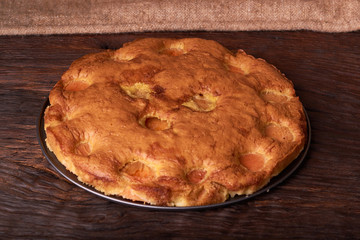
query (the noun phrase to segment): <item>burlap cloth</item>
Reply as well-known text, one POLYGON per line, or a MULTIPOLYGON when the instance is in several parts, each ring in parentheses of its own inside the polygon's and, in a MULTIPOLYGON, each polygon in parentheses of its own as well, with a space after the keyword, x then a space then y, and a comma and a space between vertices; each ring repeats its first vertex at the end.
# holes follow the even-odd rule
POLYGON ((135 1, 123 0, 35 0, 0 0, 0 35, 36 34, 61 34, 84 33, 109 33, 155 31, 238 31, 261 30, 309 30, 327 32, 342 32, 360 30, 360 0, 192 0, 141 0, 135 1))

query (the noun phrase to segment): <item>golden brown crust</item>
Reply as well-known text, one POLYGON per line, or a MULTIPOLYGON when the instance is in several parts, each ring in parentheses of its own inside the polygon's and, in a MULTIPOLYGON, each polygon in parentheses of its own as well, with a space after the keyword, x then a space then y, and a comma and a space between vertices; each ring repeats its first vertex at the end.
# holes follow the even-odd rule
POLYGON ((291 83, 275 67, 240 50, 235 55, 216 42, 202 39, 144 39, 125 44, 121 49, 87 55, 75 61, 50 93, 50 105, 45 112, 45 127, 48 146, 62 163, 82 181, 109 195, 118 195, 128 199, 156 205, 179 206, 189 206, 211 204, 225 201, 229 195, 250 194, 267 184, 271 178, 281 172, 303 149, 306 138, 306 121, 302 106, 291 83))

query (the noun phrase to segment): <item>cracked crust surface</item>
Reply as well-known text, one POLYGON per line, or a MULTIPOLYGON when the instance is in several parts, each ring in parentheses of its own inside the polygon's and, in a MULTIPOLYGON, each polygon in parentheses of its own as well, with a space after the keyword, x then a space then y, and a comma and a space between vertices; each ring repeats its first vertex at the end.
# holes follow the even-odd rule
POLYGON ((87 55, 75 61, 65 73, 49 94, 50 105, 45 112, 46 143, 63 165, 83 182, 108 195, 114 195, 155 205, 178 206, 192 206, 218 203, 238 194, 250 194, 266 185, 272 177, 278 174, 300 154, 306 141, 306 120, 301 103, 296 95, 292 83, 273 66, 260 59, 256 59, 241 50, 234 54, 216 42, 202 39, 153 39, 149 38, 127 43, 122 48, 87 55))

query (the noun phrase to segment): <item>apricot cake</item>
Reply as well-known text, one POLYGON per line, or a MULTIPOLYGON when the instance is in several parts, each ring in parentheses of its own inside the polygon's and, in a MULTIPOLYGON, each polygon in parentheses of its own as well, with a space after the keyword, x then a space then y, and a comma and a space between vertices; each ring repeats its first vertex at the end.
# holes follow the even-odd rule
POLYGON ((251 194, 263 187, 293 161, 303 149, 306 141, 306 120, 302 105, 295 93, 292 83, 273 66, 261 59, 257 59, 240 50, 235 54, 216 42, 202 39, 165 39, 149 38, 126 43, 122 48, 87 55, 75 61, 51 90, 49 98, 50 104, 45 111, 44 122, 47 146, 56 156, 58 160, 82 182, 108 195, 113 195, 153 205, 170 206, 193 206, 219 203, 237 195, 251 194))

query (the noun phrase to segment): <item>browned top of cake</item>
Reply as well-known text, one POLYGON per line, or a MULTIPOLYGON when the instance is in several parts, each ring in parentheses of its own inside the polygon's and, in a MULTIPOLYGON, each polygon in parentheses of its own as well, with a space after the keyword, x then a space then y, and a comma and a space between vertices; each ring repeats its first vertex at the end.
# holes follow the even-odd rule
POLYGON ((48 146, 66 168, 78 176, 79 180, 109 195, 115 195, 156 205, 179 206, 189 206, 219 203, 236 194, 250 194, 267 184, 271 177, 283 170, 303 149, 306 137, 306 121, 301 103, 295 93, 292 83, 274 67, 261 59, 256 59, 240 50, 234 54, 216 42, 202 39, 144 39, 125 44, 121 49, 87 55, 75 61, 50 93, 50 104, 45 113, 45 126, 48 146))

